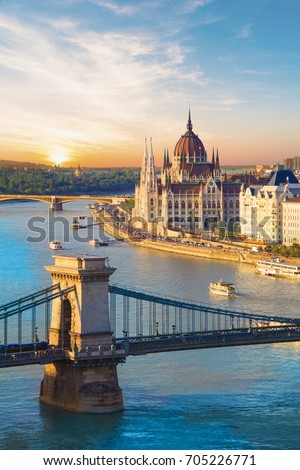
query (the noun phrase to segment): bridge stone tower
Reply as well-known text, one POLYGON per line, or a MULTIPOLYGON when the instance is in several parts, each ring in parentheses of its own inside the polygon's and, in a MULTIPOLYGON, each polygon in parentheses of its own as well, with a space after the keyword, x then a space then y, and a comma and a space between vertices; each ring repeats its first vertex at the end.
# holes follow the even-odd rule
POLYGON ((49 344, 55 347, 63 347, 66 352, 66 360, 46 365, 40 392, 40 400, 45 403, 76 412, 101 414, 115 412, 123 409, 122 391, 119 387, 117 373, 117 364, 125 361, 126 357, 125 350, 118 350, 113 341, 109 318, 108 289, 109 276, 116 270, 108 265, 107 258, 103 257, 87 255, 55 255, 55 264, 44 268, 51 274, 53 284, 59 283, 61 289, 74 288, 62 297, 53 300, 49 344))

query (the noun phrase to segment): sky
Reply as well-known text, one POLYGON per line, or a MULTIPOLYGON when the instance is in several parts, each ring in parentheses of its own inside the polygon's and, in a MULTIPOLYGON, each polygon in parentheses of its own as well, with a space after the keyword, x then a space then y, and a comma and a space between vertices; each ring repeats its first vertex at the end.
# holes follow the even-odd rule
POLYGON ((64 166, 101 167, 140 166, 143 158, 145 138, 152 138, 156 167, 162 164, 164 148, 168 148, 171 156, 178 140, 185 131, 190 107, 194 131, 203 142, 210 161, 213 148, 218 148, 221 165, 272 164, 300 153, 300 2, 296 0, 83 0, 0 0, 0 159, 60 164, 64 166))

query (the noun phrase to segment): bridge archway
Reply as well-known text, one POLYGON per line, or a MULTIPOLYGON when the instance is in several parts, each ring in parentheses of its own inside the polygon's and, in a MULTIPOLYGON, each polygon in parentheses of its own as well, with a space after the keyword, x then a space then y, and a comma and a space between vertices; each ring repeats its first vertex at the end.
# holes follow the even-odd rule
POLYGON ((0 202, 4 202, 17 201, 25 202, 36 201, 41 202, 47 204, 51 204, 51 200, 50 197, 37 196, 17 195, 6 196, 4 195, 0 195, 0 202))

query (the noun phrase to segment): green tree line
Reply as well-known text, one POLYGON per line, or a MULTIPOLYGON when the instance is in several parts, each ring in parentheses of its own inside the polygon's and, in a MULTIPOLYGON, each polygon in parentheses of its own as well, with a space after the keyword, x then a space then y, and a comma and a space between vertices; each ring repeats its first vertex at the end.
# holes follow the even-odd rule
POLYGON ((278 255, 285 256, 296 257, 300 257, 300 245, 296 243, 294 243, 290 246, 282 245, 267 245, 264 250, 264 251, 278 255))
POLYGON ((111 191, 134 191, 135 185, 138 175, 137 171, 127 170, 113 170, 103 172, 99 171, 83 173, 80 177, 76 177, 74 173, 66 171, 42 171, 0 170, 0 193, 5 194, 28 194, 45 195, 49 194, 58 195, 73 195, 96 194, 111 191))

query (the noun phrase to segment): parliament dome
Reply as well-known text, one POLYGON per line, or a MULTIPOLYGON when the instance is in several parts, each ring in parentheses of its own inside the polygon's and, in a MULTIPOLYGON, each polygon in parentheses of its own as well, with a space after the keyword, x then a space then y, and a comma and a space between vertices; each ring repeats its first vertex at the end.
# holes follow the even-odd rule
POLYGON ((206 153, 204 145, 200 139, 193 131, 193 126, 191 120, 190 111, 189 116, 187 124, 187 131, 181 136, 176 145, 174 151, 174 156, 198 157, 199 160, 202 161, 206 160, 206 153))

